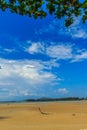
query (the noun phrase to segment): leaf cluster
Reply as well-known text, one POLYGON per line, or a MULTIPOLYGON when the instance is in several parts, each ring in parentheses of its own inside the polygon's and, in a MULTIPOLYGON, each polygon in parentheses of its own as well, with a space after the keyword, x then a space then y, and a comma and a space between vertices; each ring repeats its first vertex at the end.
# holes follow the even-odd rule
POLYGON ((81 0, 0 0, 0 8, 3 12, 4 11, 9 8, 12 13, 16 13, 22 15, 26 15, 30 17, 34 17, 36 20, 38 17, 42 18, 46 17, 48 14, 52 15, 56 18, 60 19, 64 17, 65 19, 65 23, 66 27, 70 26, 74 21, 74 17, 82 16, 80 17, 82 17, 82 21, 84 24, 87 19, 87 0, 85 0, 82 2, 79 1, 81 0))

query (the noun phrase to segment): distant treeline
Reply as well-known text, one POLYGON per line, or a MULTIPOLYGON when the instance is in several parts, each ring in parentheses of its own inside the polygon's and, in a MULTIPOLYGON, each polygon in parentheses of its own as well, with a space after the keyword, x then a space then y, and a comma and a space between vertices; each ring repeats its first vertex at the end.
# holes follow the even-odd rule
POLYGON ((76 101, 87 100, 87 97, 83 98, 76 97, 72 97, 58 98, 51 98, 41 97, 43 98, 33 99, 29 99, 18 101, 0 101, 0 103, 9 103, 7 104, 11 103, 15 103, 28 102, 45 102, 58 101, 76 101))
POLYGON ((86 100, 87 98, 83 98, 75 97, 68 97, 64 98, 45 98, 33 99, 28 99, 24 101, 31 102, 42 102, 47 101, 45 102, 50 101, 75 101, 86 100))

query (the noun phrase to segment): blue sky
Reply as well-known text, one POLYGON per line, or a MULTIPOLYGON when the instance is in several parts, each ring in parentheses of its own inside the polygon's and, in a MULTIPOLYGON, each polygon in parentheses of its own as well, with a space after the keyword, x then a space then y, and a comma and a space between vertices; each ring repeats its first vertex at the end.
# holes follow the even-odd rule
POLYGON ((0 101, 11 100, 21 100, 29 98, 50 97, 66 97, 73 96, 86 97, 87 95, 87 39, 87 24, 82 25, 80 17, 76 19, 75 17, 75 21, 74 24, 68 28, 67 29, 64 25, 64 20, 58 20, 53 17, 49 16, 46 18, 41 20, 39 19, 35 20, 32 18, 24 17, 14 14, 13 14, 8 11, 4 12, 0 11, 0 101))

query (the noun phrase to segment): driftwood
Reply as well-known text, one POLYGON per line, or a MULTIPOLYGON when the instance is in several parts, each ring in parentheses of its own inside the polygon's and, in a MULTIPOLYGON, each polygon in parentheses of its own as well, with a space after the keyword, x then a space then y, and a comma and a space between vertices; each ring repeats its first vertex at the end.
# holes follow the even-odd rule
POLYGON ((38 109, 41 114, 48 115, 48 113, 47 112, 43 112, 40 107, 38 109))

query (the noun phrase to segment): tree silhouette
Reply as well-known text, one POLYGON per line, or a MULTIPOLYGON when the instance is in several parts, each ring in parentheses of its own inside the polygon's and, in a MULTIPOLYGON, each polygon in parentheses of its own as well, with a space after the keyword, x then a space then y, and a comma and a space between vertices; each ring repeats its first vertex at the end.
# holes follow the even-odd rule
POLYGON ((84 1, 80 0, 0 0, 0 8, 3 12, 4 11, 9 8, 12 13, 16 13, 22 15, 26 15, 30 17, 34 17, 36 20, 39 16, 41 18, 45 17, 49 14, 54 16, 54 17, 59 19, 64 17, 65 19, 65 23, 66 27, 70 26, 74 21, 74 17, 82 16, 80 17, 82 17, 82 21, 84 24, 87 19, 87 0, 82 0, 84 1))

